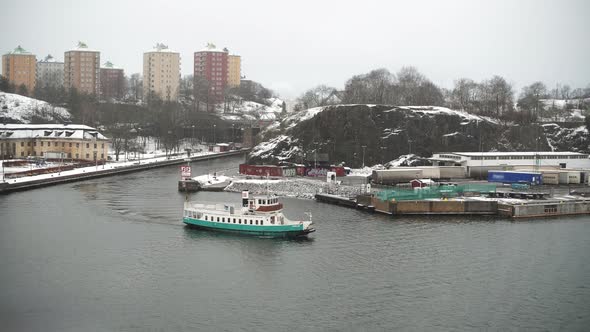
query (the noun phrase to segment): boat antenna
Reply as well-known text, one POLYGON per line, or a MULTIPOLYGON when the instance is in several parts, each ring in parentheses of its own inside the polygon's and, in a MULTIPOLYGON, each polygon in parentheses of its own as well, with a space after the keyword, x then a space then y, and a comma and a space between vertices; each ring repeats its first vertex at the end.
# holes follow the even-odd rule
POLYGON ((269 192, 269 173, 267 170, 266 177, 266 192, 267 198, 270 197, 269 192))

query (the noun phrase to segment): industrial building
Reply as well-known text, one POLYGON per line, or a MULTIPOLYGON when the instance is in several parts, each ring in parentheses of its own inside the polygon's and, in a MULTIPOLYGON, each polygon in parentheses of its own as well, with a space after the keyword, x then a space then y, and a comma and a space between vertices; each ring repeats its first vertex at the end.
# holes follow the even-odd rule
POLYGON ((541 170, 578 169, 590 169, 590 160, 588 154, 573 152, 445 152, 441 153, 435 153, 430 159, 434 165, 456 165, 465 167, 468 177, 475 178, 487 178, 487 172, 490 170, 509 170, 528 169, 537 171, 541 170))

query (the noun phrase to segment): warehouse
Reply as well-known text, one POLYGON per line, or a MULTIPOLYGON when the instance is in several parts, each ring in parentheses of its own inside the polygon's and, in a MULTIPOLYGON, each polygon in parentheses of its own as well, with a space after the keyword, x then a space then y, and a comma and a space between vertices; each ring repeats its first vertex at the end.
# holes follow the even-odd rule
POLYGON ((561 169, 565 168, 572 169, 590 169, 590 160, 587 154, 572 152, 445 152, 443 153, 435 153, 430 159, 434 165, 458 165, 466 167, 468 177, 477 178, 487 178, 487 172, 490 170, 506 171, 528 166, 537 169, 561 169))

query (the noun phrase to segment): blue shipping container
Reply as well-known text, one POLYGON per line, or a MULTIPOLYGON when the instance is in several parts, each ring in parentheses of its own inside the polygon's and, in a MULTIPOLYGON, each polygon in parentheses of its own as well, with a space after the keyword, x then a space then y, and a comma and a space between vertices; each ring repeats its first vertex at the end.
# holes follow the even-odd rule
POLYGON ((500 171, 488 171, 488 182, 513 183, 524 183, 532 185, 538 185, 542 184, 542 174, 533 172, 522 172, 500 171))

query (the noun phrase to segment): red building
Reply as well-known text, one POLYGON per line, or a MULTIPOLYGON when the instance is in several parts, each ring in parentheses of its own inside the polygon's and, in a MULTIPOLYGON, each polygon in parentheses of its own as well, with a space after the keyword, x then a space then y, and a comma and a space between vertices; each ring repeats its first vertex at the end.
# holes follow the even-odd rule
POLYGON ((206 49, 194 53, 194 76, 196 85, 202 84, 203 78, 208 84, 207 88, 208 90, 209 102, 214 103, 221 103, 224 99, 224 92, 227 86, 228 78, 228 50, 226 49, 222 50, 216 49, 214 44, 208 44, 206 49))
POLYGON ((111 62, 106 62, 102 68, 100 68, 100 91, 102 99, 111 99, 120 100, 124 98, 125 92, 125 80, 124 73, 123 69, 118 68, 114 67, 111 62))

